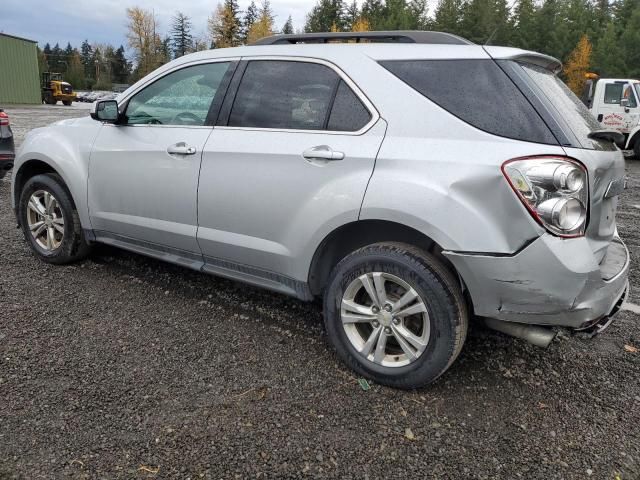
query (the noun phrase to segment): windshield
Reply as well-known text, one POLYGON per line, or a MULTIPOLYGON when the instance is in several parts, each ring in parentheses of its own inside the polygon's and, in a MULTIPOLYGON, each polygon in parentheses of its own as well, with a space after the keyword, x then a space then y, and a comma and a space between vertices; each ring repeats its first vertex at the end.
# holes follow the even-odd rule
POLYGON ((576 137, 582 148, 601 150, 612 148, 612 143, 589 138, 588 136, 592 131, 602 129, 602 127, 580 99, 552 72, 542 67, 527 63, 521 63, 520 66, 547 98, 549 103, 555 110, 554 116, 562 120, 576 137))

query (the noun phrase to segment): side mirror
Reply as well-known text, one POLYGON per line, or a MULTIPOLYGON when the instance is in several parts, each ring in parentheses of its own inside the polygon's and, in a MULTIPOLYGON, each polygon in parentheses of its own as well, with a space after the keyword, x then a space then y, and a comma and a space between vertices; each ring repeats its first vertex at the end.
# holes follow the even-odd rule
POLYGON ((109 123, 117 123, 120 117, 117 101, 113 100, 104 100, 95 102, 94 107, 91 113, 91 117, 96 120, 109 123))
POLYGON ((627 98, 622 98, 620 101, 620 105, 623 107, 628 107, 629 105, 629 99, 627 98))

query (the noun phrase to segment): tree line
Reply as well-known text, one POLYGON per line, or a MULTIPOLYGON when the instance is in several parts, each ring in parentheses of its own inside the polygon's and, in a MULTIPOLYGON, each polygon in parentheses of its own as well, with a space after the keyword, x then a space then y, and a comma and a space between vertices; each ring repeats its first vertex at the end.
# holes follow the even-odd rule
MULTIPOLYGON (((348 3, 343 0, 318 0, 307 15, 305 23, 297 32, 393 30, 437 30, 459 35, 479 44, 503 45, 538 51, 558 58, 565 62, 564 76, 575 91, 579 90, 586 71, 593 71, 603 76, 640 78, 640 0, 516 0, 513 4, 508 0, 440 0, 432 13, 428 11, 427 0, 364 0, 348 3)), ((45 46, 41 53, 41 68, 60 70, 72 84, 90 88, 104 87, 112 83, 123 83, 135 81, 170 60, 195 51, 244 45, 275 33, 295 33, 291 16, 280 26, 276 25, 276 19, 269 0, 252 1, 245 11, 241 11, 237 0, 223 0, 213 10, 206 23, 206 32, 196 36, 192 19, 178 10, 164 33, 154 12, 137 7, 127 8, 127 39, 131 60, 126 59, 124 46, 90 45, 86 40, 78 51, 69 45, 65 48, 45 46)))

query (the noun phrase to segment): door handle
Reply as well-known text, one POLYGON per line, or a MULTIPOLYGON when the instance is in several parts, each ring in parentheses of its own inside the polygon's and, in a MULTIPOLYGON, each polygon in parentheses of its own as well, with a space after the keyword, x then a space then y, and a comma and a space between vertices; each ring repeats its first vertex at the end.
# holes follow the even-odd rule
POLYGON ((194 155, 196 152, 196 148, 188 146, 185 142, 180 142, 175 144, 168 147, 166 152, 172 155, 194 155))
POLYGON ((316 160, 318 159, 330 161, 343 160, 345 156, 343 152, 335 151, 326 145, 322 145, 307 149, 302 154, 305 159, 312 160, 316 160))

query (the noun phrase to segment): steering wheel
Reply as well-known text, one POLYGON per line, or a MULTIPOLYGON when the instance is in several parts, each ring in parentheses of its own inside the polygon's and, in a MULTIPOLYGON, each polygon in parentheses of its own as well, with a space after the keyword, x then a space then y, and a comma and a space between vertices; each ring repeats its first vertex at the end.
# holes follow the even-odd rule
POLYGON ((202 123, 202 119, 197 116, 191 112, 186 111, 176 114, 171 123, 177 124, 175 123, 182 124, 192 124, 197 125, 202 123))

